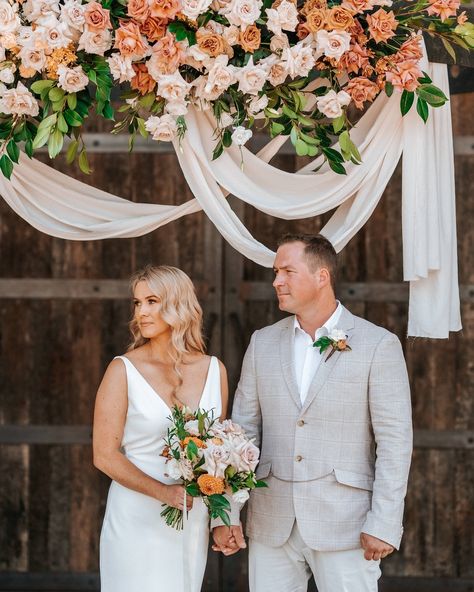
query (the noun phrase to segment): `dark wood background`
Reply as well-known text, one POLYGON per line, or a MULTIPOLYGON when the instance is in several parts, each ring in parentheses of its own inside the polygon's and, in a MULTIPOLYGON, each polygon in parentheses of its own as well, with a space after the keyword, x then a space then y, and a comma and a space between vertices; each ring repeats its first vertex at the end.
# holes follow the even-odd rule
MULTIPOLYGON (((243 353, 252 331, 281 318, 271 288, 272 272, 244 259, 225 243, 202 213, 192 214, 142 238, 71 243, 38 233, 0 201, 0 590, 98 590, 98 539, 109 481, 91 465, 90 428, 95 393, 105 368, 113 356, 123 352, 128 342, 127 322, 131 313, 126 282, 131 273, 146 263, 177 265, 195 279, 205 312, 205 324, 210 353, 220 356, 228 368, 232 389, 236 383, 243 353)), ((353 312, 396 332, 402 341, 411 378, 415 433, 415 447, 406 506, 405 534, 401 551, 384 561, 383 592, 474 591, 474 534, 473 530, 474 474, 474 305, 473 232, 474 140, 473 93, 452 96, 453 123, 456 140, 456 173, 459 261, 464 330, 447 340, 406 339, 408 287, 402 283, 400 171, 394 176, 372 218, 341 254, 341 283, 338 295, 353 312)), ((88 178, 58 159, 53 165, 96 186, 135 201, 179 204, 192 197, 172 153, 98 153, 90 154, 94 173, 88 178)), ((271 247, 281 233, 292 230, 317 232, 328 216, 292 223, 268 217, 234 199, 233 206, 256 237, 271 247)), ((224 559, 211 553, 203 592, 246 592, 246 555, 224 559)), ((278 165, 291 171, 297 164, 293 155, 278 156, 278 165)))

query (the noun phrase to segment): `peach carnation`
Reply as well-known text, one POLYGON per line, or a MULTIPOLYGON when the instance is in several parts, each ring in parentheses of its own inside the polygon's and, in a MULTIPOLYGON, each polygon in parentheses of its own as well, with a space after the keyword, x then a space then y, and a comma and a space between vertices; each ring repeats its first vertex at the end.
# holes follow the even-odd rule
POLYGON ((371 15, 367 15, 367 21, 371 37, 378 43, 384 42, 386 41, 395 35, 395 31, 398 25, 398 22, 395 17, 393 11, 387 12, 381 8, 371 15))
POLYGON ((372 102, 376 97, 379 92, 379 88, 376 83, 364 77, 357 77, 352 79, 344 89, 352 98, 356 107, 362 110, 366 101, 372 102))
POLYGON ((207 474, 202 474, 197 480, 198 485, 200 490, 203 494, 208 496, 216 494, 222 494, 224 491, 224 482, 222 478, 212 476, 207 474))
POLYGON ((110 19, 110 12, 108 9, 104 9, 99 2, 89 2, 86 7, 84 13, 85 22, 89 29, 95 31, 101 31, 105 29, 111 29, 112 27, 110 19))

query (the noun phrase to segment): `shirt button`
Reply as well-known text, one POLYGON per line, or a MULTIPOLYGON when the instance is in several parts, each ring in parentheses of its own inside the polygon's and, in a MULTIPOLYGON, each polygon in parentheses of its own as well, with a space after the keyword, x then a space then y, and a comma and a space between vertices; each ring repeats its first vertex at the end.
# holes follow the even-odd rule
POLYGON ((303 457, 299 455, 297 455, 295 459, 296 462, 298 462, 302 461, 303 457))
POLYGON ((297 421, 297 425, 301 427, 302 426, 305 424, 304 420, 301 419, 297 421))

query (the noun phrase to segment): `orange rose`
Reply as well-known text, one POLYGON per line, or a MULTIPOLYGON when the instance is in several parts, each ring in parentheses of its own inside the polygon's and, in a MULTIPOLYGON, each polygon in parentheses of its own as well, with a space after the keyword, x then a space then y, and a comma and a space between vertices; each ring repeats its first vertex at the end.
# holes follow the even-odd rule
POLYGON ((326 20, 328 29, 333 29, 346 30, 353 26, 354 22, 353 17, 349 11, 339 6, 336 6, 327 11, 326 16, 326 20))
POLYGON ((181 443, 182 447, 184 448, 192 441, 199 448, 207 448, 206 444, 199 438, 195 436, 188 436, 183 439, 181 443))
POLYGON ((217 494, 222 494, 224 491, 224 483, 223 479, 206 474, 202 474, 197 480, 199 488, 203 494, 207 496, 217 494))
POLYGON ((261 39, 261 33, 259 28, 255 25, 251 25, 246 27, 245 31, 240 31, 239 38, 239 42, 242 48, 247 52, 252 53, 260 47, 261 39))
POLYGON ((151 16, 156 17, 163 19, 173 19, 181 9, 181 2, 178 0, 151 0, 150 5, 150 12, 151 16))
POLYGON ((308 27, 306 23, 299 23, 297 27, 296 33, 299 40, 300 39, 301 40, 307 37, 311 32, 308 27))
POLYGON ((306 0, 300 12, 303 16, 307 16, 312 10, 317 9, 326 9, 327 7, 327 0, 306 0))
POLYGON ((417 64, 411 61, 397 63, 395 71, 388 71, 386 74, 386 80, 392 84, 394 88, 400 92, 406 90, 412 92, 420 85, 418 78, 422 76, 422 73, 417 64))
POLYGON ((369 28, 370 35, 374 39, 376 43, 384 42, 386 41, 395 35, 395 31, 398 25, 398 22, 395 17, 393 11, 388 12, 380 8, 377 12, 367 16, 367 21, 369 28))
POLYGON ((153 53, 151 59, 158 69, 163 74, 172 74, 184 60, 185 56, 184 52, 180 43, 176 42, 174 35, 168 33, 158 41, 153 47, 153 53))
POLYGON ((134 57, 136 60, 144 56, 147 50, 147 47, 142 38, 138 24, 134 23, 132 20, 127 23, 122 22, 116 31, 116 35, 114 48, 118 49, 123 57, 134 57))
POLYGON ((154 89, 156 85, 156 81, 151 77, 148 71, 147 67, 145 63, 138 64, 133 64, 132 66, 135 72, 135 76, 130 80, 131 88, 139 91, 142 96, 150 92, 154 89))
POLYGON ((310 12, 309 12, 306 18, 306 26, 308 30, 312 33, 317 32, 317 31, 325 28, 326 22, 326 16, 327 10, 323 9, 314 9, 310 12))
POLYGON ((357 77, 352 79, 349 83, 343 90, 350 94, 353 100, 355 105, 358 109, 362 109, 364 107, 364 103, 368 101, 373 102, 379 91, 379 86, 375 83, 368 79, 363 77, 357 77))
POLYGON ((391 56, 394 61, 398 62, 402 62, 407 60, 416 61, 420 60, 423 54, 420 42, 421 38, 420 36, 413 36, 403 43, 397 53, 393 56, 391 56))
POLYGON ((148 17, 144 22, 140 24, 140 31, 150 42, 154 42, 160 39, 165 35, 168 22, 167 19, 162 19, 154 17, 148 17))
POLYGON ((108 9, 104 9, 100 3, 95 1, 89 3, 86 7, 84 13, 85 22, 90 30, 100 31, 112 28, 110 20, 110 12, 108 9))
POLYGON ((137 21, 143 22, 149 17, 150 13, 150 8, 147 0, 129 0, 127 7, 127 12, 128 16, 129 16, 137 21))
POLYGON ((369 59, 373 54, 366 47, 362 47, 357 43, 355 43, 350 45, 350 50, 342 55, 340 62, 340 65, 349 72, 356 74, 360 73, 360 70, 367 69, 370 64, 369 59))
POLYGON ((224 38, 220 35, 215 33, 205 33, 203 34, 198 32, 196 36, 198 47, 203 51, 212 57, 216 57, 225 53, 225 42, 224 38))
POLYGON ((372 0, 344 0, 340 6, 352 12, 357 13, 362 13, 366 11, 372 10, 374 8, 372 0))

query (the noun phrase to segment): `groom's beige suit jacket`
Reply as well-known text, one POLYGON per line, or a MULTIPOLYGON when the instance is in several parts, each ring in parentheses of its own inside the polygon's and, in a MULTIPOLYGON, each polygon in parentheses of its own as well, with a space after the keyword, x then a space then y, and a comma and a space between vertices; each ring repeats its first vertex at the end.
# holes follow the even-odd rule
POLYGON ((328 360, 326 352, 317 370, 304 403, 301 403, 295 376, 293 355, 294 317, 290 317, 255 332, 246 353, 233 407, 232 419, 240 424, 262 449, 256 476, 267 481, 268 487, 254 490, 249 499, 246 527, 248 537, 270 546, 280 546, 287 541, 296 518, 302 538, 310 548, 323 551, 345 550, 359 547, 361 531, 375 536, 399 548, 402 532, 402 519, 412 448, 411 404, 406 367, 399 339, 386 330, 352 314, 344 307, 337 328, 345 331, 352 351, 336 352, 328 360))

